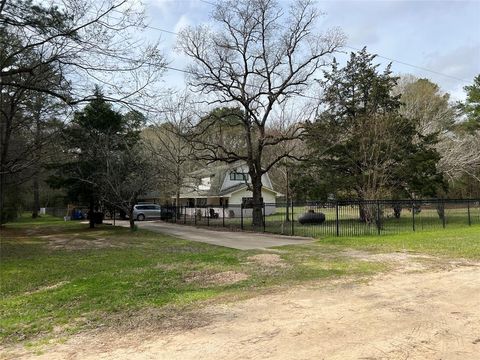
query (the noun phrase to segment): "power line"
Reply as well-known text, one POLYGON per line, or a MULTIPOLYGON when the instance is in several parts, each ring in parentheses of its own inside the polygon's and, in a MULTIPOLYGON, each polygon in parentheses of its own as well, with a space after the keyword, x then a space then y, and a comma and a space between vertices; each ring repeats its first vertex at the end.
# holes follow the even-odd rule
MULTIPOLYGON (((442 76, 458 81, 463 82, 467 84, 472 84, 472 82, 461 78, 450 75, 434 70, 424 67, 412 64, 404 61, 389 57, 376 53, 375 55, 380 58, 403 65, 407 66, 441 76, 442 76)), ((166 33, 177 36, 179 35, 178 33, 164 29, 149 25, 144 25, 148 28, 166 33)), ((355 51, 359 51, 362 49, 347 45, 342 46, 355 51)), ((205 0, 199 0, 202 2, 211 5, 217 5, 213 3, 205 0)))
MULTIPOLYGON (((403 61, 388 57, 378 54, 376 54, 378 57, 394 62, 414 68, 425 71, 429 72, 446 77, 459 81, 471 84, 471 81, 468 81, 464 79, 453 76, 446 74, 433 70, 423 67, 408 63, 403 61)), ((357 51, 360 51, 361 49, 347 45, 344 45, 344 47, 357 51)))
POLYGON ((163 32, 174 35, 179 35, 178 33, 171 31, 163 29, 149 25, 145 25, 145 27, 149 28, 163 32))

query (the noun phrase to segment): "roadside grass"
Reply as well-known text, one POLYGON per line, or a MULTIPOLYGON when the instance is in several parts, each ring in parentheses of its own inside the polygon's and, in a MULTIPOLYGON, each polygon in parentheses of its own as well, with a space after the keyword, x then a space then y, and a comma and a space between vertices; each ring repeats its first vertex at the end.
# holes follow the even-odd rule
POLYGON ((402 251, 415 252, 439 256, 443 256, 453 258, 461 258, 475 260, 480 260, 480 225, 473 225, 464 227, 441 229, 434 231, 420 231, 408 233, 390 235, 372 236, 338 237, 326 237, 315 243, 319 246, 332 245, 347 248, 378 252, 389 252, 402 251))
POLYGON ((253 295, 261 289, 300 283, 307 281, 348 276, 363 276, 387 269, 385 264, 352 259, 336 254, 332 247, 315 247, 310 251, 298 251, 295 247, 279 248, 277 252, 259 251, 242 251, 182 240, 143 230, 132 232, 128 229, 106 225, 91 229, 85 224, 45 216, 34 220, 25 217, 2 228, 0 270, 1 278, 0 321, 0 342, 9 343, 35 341, 40 342, 50 337, 59 337, 107 323, 109 318, 128 321, 131 313, 149 309, 170 306, 185 307, 210 299, 253 295), (264 262, 262 256, 273 258, 274 262, 264 262), (259 262, 254 255, 261 255, 259 262))

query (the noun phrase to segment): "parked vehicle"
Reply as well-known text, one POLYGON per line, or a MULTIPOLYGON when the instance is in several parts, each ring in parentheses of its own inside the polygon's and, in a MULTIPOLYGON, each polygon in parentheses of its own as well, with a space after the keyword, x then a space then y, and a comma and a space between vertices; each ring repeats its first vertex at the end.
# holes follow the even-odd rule
POLYGON ((150 219, 159 218, 163 220, 170 219, 174 216, 174 211, 165 207, 161 207, 160 205, 156 204, 138 204, 134 206, 133 215, 134 218, 139 221, 142 221, 146 219, 150 219))

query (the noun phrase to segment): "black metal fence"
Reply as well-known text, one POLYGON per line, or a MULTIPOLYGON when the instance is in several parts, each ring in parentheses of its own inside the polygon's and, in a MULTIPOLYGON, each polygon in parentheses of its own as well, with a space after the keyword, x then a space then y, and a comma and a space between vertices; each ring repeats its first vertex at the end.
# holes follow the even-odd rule
POLYGON ((166 221, 188 225, 203 226, 214 228, 225 228, 235 231, 249 231, 254 230, 287 235, 308 236, 350 236, 390 234, 455 227, 462 227, 480 224, 480 199, 425 199, 423 200, 362 200, 316 201, 264 204, 262 212, 262 226, 253 229, 252 222, 252 208, 245 208, 241 205, 231 205, 227 207, 203 206, 170 208, 171 213, 176 214, 166 221), (313 223, 305 220, 305 213, 310 218, 323 218, 320 213, 324 215, 324 221, 313 223))

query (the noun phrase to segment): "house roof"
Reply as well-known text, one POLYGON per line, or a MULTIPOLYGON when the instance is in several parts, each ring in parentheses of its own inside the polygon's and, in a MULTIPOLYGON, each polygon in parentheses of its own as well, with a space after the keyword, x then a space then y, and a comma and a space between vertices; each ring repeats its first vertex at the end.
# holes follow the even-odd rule
POLYGON ((227 172, 239 167, 245 166, 245 162, 238 161, 233 163, 228 164, 216 165, 210 165, 198 170, 192 172, 187 176, 199 179, 204 177, 208 177, 214 175, 223 175, 227 174, 227 172))
MULTIPOLYGON (((247 184, 243 182, 234 185, 227 188, 222 188, 225 178, 230 171, 246 165, 242 162, 234 162, 236 163, 213 166, 207 166, 207 167, 193 172, 189 174, 189 177, 196 186, 183 186, 180 192, 180 198, 195 198, 218 197, 222 197, 227 196, 235 192, 243 189, 247 187, 247 184), (206 178, 210 178, 210 188, 207 190, 202 190, 198 188, 198 183, 202 178, 206 178)), ((264 185, 264 189, 269 190, 277 194, 280 194, 275 191, 264 185)))

